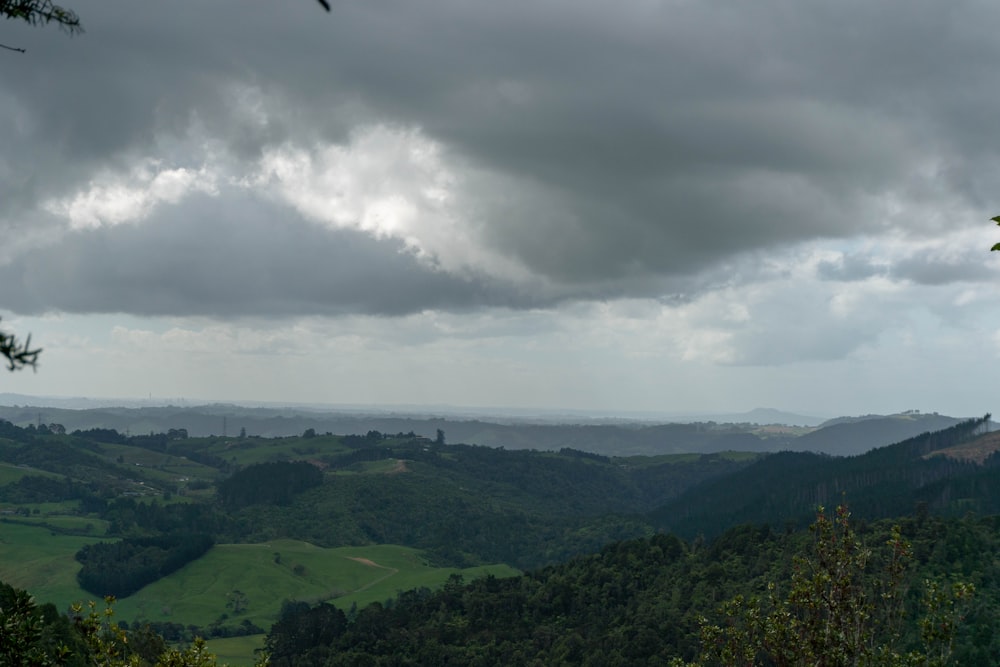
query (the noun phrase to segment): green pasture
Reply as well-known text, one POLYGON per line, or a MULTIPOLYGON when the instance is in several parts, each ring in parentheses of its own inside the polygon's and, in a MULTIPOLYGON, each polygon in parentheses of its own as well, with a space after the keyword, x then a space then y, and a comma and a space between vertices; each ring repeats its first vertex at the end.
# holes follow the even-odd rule
POLYGON ((75 515, 79 510, 79 503, 76 499, 56 502, 5 504, 0 503, 0 509, 25 509, 32 513, 30 517, 18 517, 25 520, 44 521, 49 517, 55 515, 75 515))
MULTIPOLYGON (((66 610, 71 603, 94 597, 78 587, 75 574, 81 566, 74 560, 74 554, 84 545, 100 541, 100 535, 82 536, 53 533, 48 528, 0 522, 0 580, 11 585, 28 590, 41 602, 53 602, 61 610, 66 610)), ((95 526, 101 522, 93 520, 95 526)))
MULTIPOLYGON (((612 457, 614 462, 638 469, 654 467, 665 464, 687 464, 696 462, 705 454, 699 453, 677 453, 650 456, 642 455, 638 456, 612 457)), ((735 462, 752 460, 762 455, 756 452, 732 451, 723 451, 712 454, 718 458, 735 462)))
POLYGON ((458 572, 469 578, 490 574, 513 577, 518 571, 502 565, 460 570, 427 566, 418 550, 390 545, 325 549, 301 541, 275 540, 268 543, 217 545, 204 556, 173 574, 144 588, 128 598, 119 601, 116 614, 126 620, 169 621, 206 626, 226 613, 225 625, 235 625, 247 619, 264 628, 270 628, 285 600, 315 602, 328 600, 345 609, 356 603, 360 607, 373 601, 383 601, 394 596, 399 591, 421 586, 438 587, 452 574, 458 572), (231 595, 238 589, 247 599, 246 610, 238 614, 226 606, 231 595))
MULTIPOLYGON (((418 587, 440 587, 455 572, 469 579, 491 574, 498 577, 515 576, 519 573, 505 564, 463 569, 430 567, 419 550, 393 545, 380 545, 326 549, 301 541, 275 540, 268 543, 217 545, 201 558, 116 604, 116 618, 123 620, 167 621, 206 626, 226 615, 223 625, 239 625, 245 618, 268 630, 286 600, 311 602, 328 601, 345 610, 394 597, 400 591, 418 587), (226 605, 235 590, 244 594, 247 608, 237 613, 226 605)), ((105 528, 102 522, 94 520, 95 536, 60 535, 44 527, 0 522, 0 581, 28 590, 41 602, 52 602, 62 611, 72 604, 96 597, 78 587, 75 576, 80 567, 73 555, 83 546, 102 539, 96 532, 105 528)), ((249 656, 259 640, 245 654, 242 642, 234 640, 219 651, 227 656, 227 661, 242 664, 229 658, 234 653, 249 656)), ((69 526, 86 519, 79 517, 60 517, 69 526)))
POLYGON ((335 436, 317 436, 305 439, 294 437, 285 438, 263 439, 254 438, 243 440, 213 442, 206 447, 205 452, 242 466, 280 460, 296 460, 314 458, 351 451, 335 436))
POLYGON ((666 464, 678 464, 691 463, 698 460, 702 454, 692 453, 684 453, 680 454, 663 454, 651 456, 642 455, 618 457, 611 457, 616 464, 628 466, 629 468, 640 469, 649 468, 666 464))
POLYGON ((119 464, 127 468, 137 468, 137 475, 171 483, 178 482, 181 478, 214 480, 219 474, 216 469, 185 458, 134 446, 106 443, 101 445, 104 458, 110 462, 119 464))
MULTIPOLYGON (((68 531, 82 533, 89 537, 92 536, 100 538, 106 533, 108 522, 104 520, 91 517, 61 514, 50 515, 47 511, 26 517, 13 517, 14 522, 22 524, 31 524, 58 532, 68 531)), ((31 504, 23 507, 33 507, 31 504)))
POLYGON ((0 486, 19 481, 23 477, 29 475, 57 478, 63 477, 62 476, 51 472, 40 470, 34 468, 21 466, 0 462, 0 486))
MULTIPOLYGON (((251 438, 240 440, 215 440, 205 443, 204 451, 210 454, 242 466, 281 460, 300 460, 348 453, 354 450, 342 443, 339 435, 318 435, 312 438, 291 437, 279 438, 251 438)), ((382 446, 391 446, 402 441, 394 438, 388 438, 377 443, 382 446)))
POLYGON ((409 464, 400 464, 401 459, 393 458, 372 461, 355 462, 346 468, 336 470, 333 474, 339 475, 362 474, 387 474, 401 471, 399 466, 409 464))
POLYGON ((263 647, 264 636, 263 634, 238 637, 214 639, 208 641, 207 645, 210 652, 217 656, 220 665, 227 665, 231 667, 251 667, 254 663, 254 650, 263 647))
POLYGON ((741 451, 726 451, 718 453, 718 456, 724 459, 732 461, 743 461, 752 460, 761 457, 761 453, 757 452, 741 451))

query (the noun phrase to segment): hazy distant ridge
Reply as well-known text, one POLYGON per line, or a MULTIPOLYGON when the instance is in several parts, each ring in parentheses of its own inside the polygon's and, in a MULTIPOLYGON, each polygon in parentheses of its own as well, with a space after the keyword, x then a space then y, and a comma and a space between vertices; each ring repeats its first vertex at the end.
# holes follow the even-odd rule
POLYGON ((472 419, 459 417, 325 412, 314 409, 219 405, 191 406, 101 407, 83 410, 41 406, 0 407, 0 418, 22 426, 37 423, 60 423, 68 429, 113 428, 122 433, 139 434, 183 428, 192 436, 237 436, 244 428, 248 435, 275 437, 298 435, 311 428, 320 433, 363 434, 373 430, 385 433, 410 432, 433 439, 438 429, 444 430, 448 442, 474 444, 512 449, 558 450, 565 447, 613 456, 732 451, 772 452, 786 450, 820 452, 838 455, 855 454, 958 423, 959 419, 933 414, 907 413, 899 415, 838 418, 811 432, 759 429, 755 425, 788 424, 813 419, 771 409, 759 409, 743 414, 702 416, 701 420, 666 423, 618 420, 612 422, 567 418, 561 424, 550 417, 534 422, 527 419, 472 419))

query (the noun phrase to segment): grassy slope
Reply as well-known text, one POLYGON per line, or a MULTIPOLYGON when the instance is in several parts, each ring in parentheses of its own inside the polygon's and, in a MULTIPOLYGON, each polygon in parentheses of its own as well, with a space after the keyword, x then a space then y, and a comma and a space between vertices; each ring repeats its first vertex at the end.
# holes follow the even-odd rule
MULTIPOLYGON (((205 559, 218 558, 213 566, 210 559, 203 564, 207 567, 218 567, 226 563, 244 564, 249 560, 253 561, 254 575, 237 579, 250 602, 247 613, 231 617, 230 622, 248 618, 265 627, 269 627, 282 602, 288 599, 316 602, 335 592, 341 594, 330 602, 346 610, 356 603, 359 608, 376 601, 384 601, 395 596, 397 592, 418 587, 438 588, 453 573, 461 573, 466 580, 491 574, 498 577, 515 576, 519 572, 505 565, 484 566, 466 569, 432 568, 423 564, 420 553, 412 549, 391 545, 322 549, 305 543, 288 540, 277 540, 267 544, 253 545, 223 545, 214 549, 205 559), (300 577, 292 572, 296 564, 305 565, 306 573, 300 577), (281 554, 281 564, 274 564, 274 551, 281 554), (377 564, 372 565, 352 559, 361 559, 377 564)), ((224 663, 234 667, 253 665, 253 651, 263 645, 263 635, 211 640, 208 647, 224 663)), ((191 601, 197 604, 200 598, 225 596, 230 579, 224 574, 219 574, 204 595, 191 597, 191 601)), ((134 598, 138 600, 145 594, 155 592, 158 586, 165 588, 183 585, 182 572, 141 590, 134 598)), ((187 568, 189 581, 202 580, 204 573, 195 564, 187 568)), ((193 615, 194 609, 184 609, 185 600, 174 607, 186 617, 193 615)), ((123 611, 131 599, 119 603, 123 611)))
MULTIPOLYGON (((216 545, 208 554, 168 577, 152 584, 119 603, 117 613, 124 618, 143 618, 154 621, 182 620, 186 624, 207 625, 224 613, 229 613, 227 624, 248 619, 266 628, 275 620, 283 600, 299 600, 313 602, 330 599, 338 606, 348 608, 354 602, 359 606, 393 597, 397 591, 422 586, 439 586, 457 569, 428 567, 417 550, 390 545, 325 549, 303 542, 288 540, 276 540, 263 544, 216 545), (245 613, 236 615, 226 608, 227 596, 235 589, 242 591, 250 602, 245 613), (305 568, 302 575, 294 573, 298 564, 305 568), (366 559, 377 565, 371 565, 353 559, 366 559)), ((517 571, 505 566, 492 566, 463 572, 470 577, 491 573, 500 576, 515 575, 517 571)))
POLYGON ((16 482, 26 475, 34 475, 52 478, 59 478, 60 476, 56 474, 34 468, 23 466, 18 466, 11 464, 0 462, 0 485, 4 485, 16 482))
MULTIPOLYGON (((237 624, 246 618, 266 629, 274 621, 283 601, 291 599, 313 602, 330 598, 338 607, 349 608, 354 602, 359 606, 393 597, 397 591, 423 586, 436 587, 457 571, 467 578, 492 574, 499 577, 516 575, 517 571, 505 565, 486 566, 464 570, 426 566, 418 550, 390 545, 323 549, 304 542, 289 540, 277 540, 264 544, 217 545, 208 554, 166 578, 148 586, 117 604, 116 617, 126 620, 141 618, 153 621, 172 621, 205 626, 229 612, 228 624, 237 624), (250 600, 247 612, 236 616, 226 607, 227 595, 237 588, 250 600), (297 565, 303 566, 302 575, 294 572, 297 565), (354 559, 365 559, 377 565, 371 565, 354 559)), ((95 597, 78 587, 75 577, 80 565, 72 557, 82 545, 99 541, 100 537, 53 535, 46 528, 0 523, 0 580, 31 591, 39 601, 55 603, 59 609, 66 609, 70 603, 95 597)))
MULTIPOLYGON (((307 439, 293 437, 272 439, 256 438, 222 440, 218 439, 194 439, 180 442, 181 446, 190 445, 200 445, 200 449, 205 452, 243 466, 277 460, 294 460, 347 452, 352 450, 342 444, 338 436, 319 436, 307 439)), ((386 440, 378 444, 389 444, 394 441, 386 440)))
POLYGON ((194 478, 212 480, 218 476, 218 471, 212 468, 179 456, 175 456, 138 447, 116 444, 102 443, 103 458, 109 462, 116 463, 120 456, 124 466, 135 466, 144 468, 143 473, 165 482, 175 481, 180 477, 194 478))
POLYGON ((237 637, 208 640, 208 648, 218 659, 219 664, 231 667, 251 667, 254 663, 254 651, 263 647, 264 635, 252 635, 237 637))
POLYGON ((84 545, 100 541, 100 536, 82 536, 54 534, 46 528, 6 523, 0 523, 0 580, 11 585, 29 590, 40 602, 55 602, 60 611, 66 609, 69 603, 92 597, 80 589, 76 581, 76 573, 81 567, 74 559, 74 554, 84 545))

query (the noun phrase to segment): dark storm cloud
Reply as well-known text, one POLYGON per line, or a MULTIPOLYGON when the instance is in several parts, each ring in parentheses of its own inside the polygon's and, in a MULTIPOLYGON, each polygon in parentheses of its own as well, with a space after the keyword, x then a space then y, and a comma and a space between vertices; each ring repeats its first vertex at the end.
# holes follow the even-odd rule
POLYGON ((354 230, 327 230, 289 215, 287 211, 259 201, 236 205, 197 195, 189 201, 138 226, 128 224, 72 233, 59 243, 30 252, 0 270, 0 279, 6 290, 5 308, 26 314, 55 310, 66 312, 125 312, 142 315, 211 315, 216 316, 368 313, 400 316, 430 308, 461 310, 481 305, 528 307, 541 304, 531 296, 471 277, 461 278, 428 268, 396 242, 377 240, 354 230))
POLYGON ((892 273, 893 277, 924 285, 941 285, 958 282, 979 282, 995 280, 997 272, 991 271, 989 267, 976 261, 976 257, 966 257, 945 259, 914 257, 899 261, 894 265, 892 273))
MULTIPOLYGON (((239 160, 250 161, 277 143, 341 142, 355 125, 383 122, 420 127, 457 159, 505 182, 530 184, 531 193, 482 191, 483 242, 579 298, 653 294, 661 281, 699 274, 750 250, 882 231, 886 224, 869 202, 887 193, 932 208, 938 195, 976 207, 988 196, 1000 147, 994 116, 1000 47, 993 34, 1000 8, 986 2, 795 2, 791 0, 615 3, 584 1, 477 3, 455 0, 344 2, 328 16, 309 0, 281 3, 224 1, 157 3, 85 0, 73 4, 89 32, 71 39, 53 30, 13 28, 4 38, 30 50, 0 81, 0 112, 15 119, 15 132, 0 134, 1 220, 13 221, 38 202, 88 181, 98 169, 127 166, 131 157, 169 154, 196 125, 239 160)), ((231 301, 273 310, 400 312, 392 293, 441 288, 441 297, 411 298, 413 304, 467 307, 475 302, 531 305, 531 299, 501 296, 507 289, 430 272, 384 245, 372 244, 365 251, 390 253, 389 270, 370 279, 386 287, 349 298, 312 291, 330 275, 315 275, 300 298, 291 282, 246 274, 245 280, 216 283, 205 267, 158 306, 122 295, 121 309, 177 310, 225 312, 231 301), (271 297, 238 296, 250 284, 271 297), (417 284, 390 283, 416 276, 417 284)), ((68 236, 57 249, 81 262, 105 240, 126 245, 142 269, 162 224, 68 236)), ((260 220, 241 240, 244 253, 259 257, 274 248, 275 234, 260 220)), ((93 293, 119 294, 108 268, 81 271, 93 293)), ((33 276, 41 303, 65 308, 67 303, 43 277, 33 276)), ((110 307, 111 298, 78 294, 73 310, 110 307)), ((31 276, 27 257, 3 274, 31 276)), ((933 224, 914 220, 916 232, 935 233, 933 224)), ((175 222, 177 240, 196 222, 175 222)))

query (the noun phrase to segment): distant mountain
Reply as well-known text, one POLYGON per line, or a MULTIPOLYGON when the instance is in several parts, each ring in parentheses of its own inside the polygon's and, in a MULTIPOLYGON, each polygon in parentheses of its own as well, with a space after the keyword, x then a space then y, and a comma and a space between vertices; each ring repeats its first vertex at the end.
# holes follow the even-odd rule
POLYGON ((300 435, 309 428, 319 433, 364 434, 371 430, 386 433, 412 433, 433 439, 438 429, 444 431, 448 442, 473 444, 510 449, 558 450, 569 448, 610 456, 654 455, 684 453, 713 453, 725 451, 763 452, 787 449, 792 441, 790 435, 781 433, 763 435, 754 433, 751 424, 731 425, 712 423, 656 424, 633 422, 603 424, 507 422, 370 414, 354 414, 271 408, 251 408, 221 404, 193 407, 108 407, 86 410, 71 410, 55 407, 0 407, 0 418, 21 426, 40 423, 59 423, 69 431, 96 428, 112 428, 122 433, 139 434, 184 428, 193 438, 214 435, 234 436, 245 429, 246 434, 273 437, 300 435))
POLYGON ((935 414, 904 413, 893 415, 870 415, 854 418, 844 417, 824 422, 819 429, 801 436, 792 443, 792 448, 797 451, 810 451, 845 456, 861 454, 875 448, 904 440, 926 432, 942 430, 961 422, 961 419, 935 414))
POLYGON ((385 413, 370 413, 283 407, 250 407, 228 404, 192 406, 102 406, 85 409, 68 409, 55 400, 51 404, 0 406, 0 418, 18 425, 59 423, 69 429, 112 428, 127 434, 159 433, 184 428, 193 438, 212 435, 233 436, 244 430, 249 436, 282 437, 302 434, 307 429, 335 434, 396 433, 409 433, 434 439, 438 429, 445 431, 448 441, 512 449, 558 450, 566 447, 609 456, 656 455, 682 453, 712 453, 724 451, 773 452, 785 450, 820 452, 839 455, 855 454, 954 424, 961 420, 934 414, 907 413, 889 416, 844 417, 826 421, 815 432, 800 426, 768 428, 773 425, 814 422, 819 419, 762 408, 742 414, 703 416, 702 421, 662 423, 620 420, 610 423, 565 416, 563 422, 546 420, 469 418, 385 413))
POLYGON ((314 404, 263 402, 196 401, 180 398, 165 399, 161 398, 137 399, 35 396, 0 391, 0 406, 28 406, 82 410, 101 408, 152 408, 167 407, 194 408, 226 406, 251 410, 260 409, 288 413, 354 415, 403 418, 419 418, 432 415, 459 421, 483 420, 500 423, 572 424, 681 423, 703 422, 816 426, 824 422, 824 418, 803 415, 770 408, 757 408, 744 413, 684 413, 619 410, 607 413, 584 410, 471 407, 444 405, 378 405, 314 404))
POLYGON ((772 408, 756 408, 747 412, 741 413, 722 413, 714 414, 710 413, 688 416, 672 416, 671 421, 682 422, 708 422, 740 424, 780 425, 814 427, 824 423, 824 418, 787 412, 772 408))

